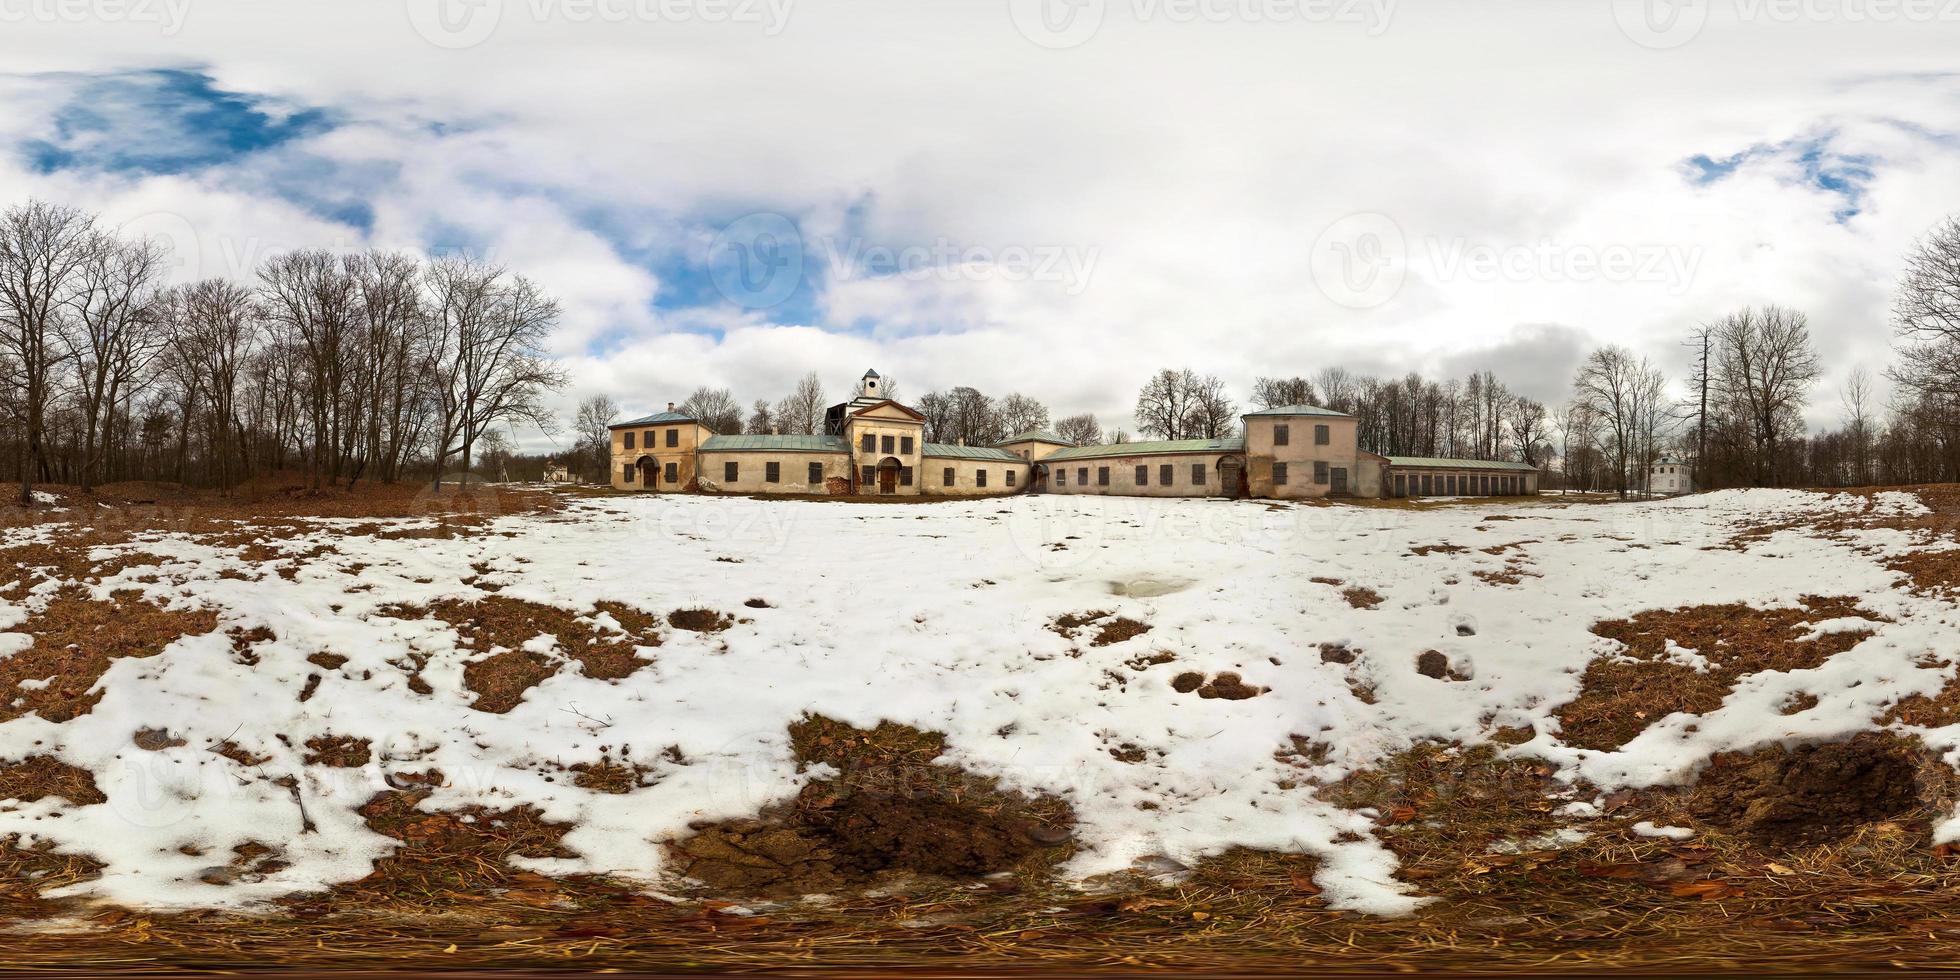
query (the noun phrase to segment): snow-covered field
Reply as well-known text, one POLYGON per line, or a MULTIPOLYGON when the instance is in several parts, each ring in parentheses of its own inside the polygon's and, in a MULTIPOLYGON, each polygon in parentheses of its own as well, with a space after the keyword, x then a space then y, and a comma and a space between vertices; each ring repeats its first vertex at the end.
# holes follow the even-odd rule
MULTIPOLYGON (((1235 845, 1316 853, 1331 905, 1392 914, 1422 900, 1375 837, 1373 816, 1318 801, 1315 787, 1425 739, 1486 742, 1497 729, 1531 726, 1536 736, 1517 748, 1603 789, 1682 780, 1712 752, 1865 729, 1897 697, 1939 692, 1960 659, 1960 613, 1951 600, 1908 591, 1883 557, 1923 544, 1901 530, 1781 531, 1739 549, 1722 547, 1742 525, 1827 510, 1862 511, 1867 499, 1755 490, 1619 506, 1497 500, 1423 509, 1055 496, 908 505, 643 496, 579 499, 559 514, 499 517, 485 532, 451 539, 377 537, 426 522, 322 520, 263 544, 299 557, 284 564, 242 559, 239 545, 165 532, 97 550, 96 559, 137 550, 150 556, 89 587, 98 600, 134 588, 158 604, 215 610, 219 629, 176 639, 158 656, 114 661, 94 709, 61 724, 31 714, 0 724, 0 762, 43 754, 91 771, 107 803, 0 802, 0 833, 96 856, 107 868, 77 891, 138 905, 238 905, 359 878, 394 846, 355 812, 397 771, 439 769, 447 778, 424 808, 533 804, 576 827, 563 841, 578 857, 530 861, 542 873, 609 872, 660 884, 662 845, 694 821, 745 816, 801 786, 785 726, 811 712, 868 727, 883 718, 948 735, 947 761, 1070 801, 1079 819, 1071 875, 1088 876, 1158 856, 1187 862, 1235 845), (1559 742, 1556 709, 1576 695, 1587 662, 1616 648, 1588 627, 1644 610, 1724 602, 1787 607, 1804 595, 1861 596, 1873 635, 1813 670, 1747 676, 1716 713, 1659 722, 1617 752, 1580 751, 1559 742), (462 669, 490 652, 459 647, 457 631, 438 619, 391 617, 383 609, 491 595, 563 607, 607 635, 621 625, 594 605, 614 601, 656 616, 699 606, 735 617, 721 633, 661 627, 644 666, 621 680, 594 680, 568 660, 506 714, 475 710, 462 669), (619 796, 575 787, 562 767, 623 753, 654 768, 644 787, 619 796), (201 881, 213 855, 246 840, 276 843, 289 865, 258 880, 201 881), (1051 627, 1057 618, 1091 611, 1139 620, 1149 631, 1106 646, 1051 627), (374 756, 360 769, 305 764, 308 740, 329 736, 369 740, 374 756), (1173 676, 1233 672, 1264 693, 1237 701, 1175 691, 1173 676), (1318 766, 1275 757, 1296 735, 1329 747, 1318 766), (141 730, 164 730, 184 743, 149 752, 131 743, 141 730), (230 633, 257 628, 275 635, 238 657, 230 633), (250 767, 211 750, 226 741, 266 760, 250 767), (1447 656, 1449 677, 1417 672, 1424 651, 1447 656), (1819 698, 1808 711, 1780 712, 1797 690, 1819 698), (1350 664, 1322 659, 1322 645, 1356 652, 1350 664), (1380 595, 1372 609, 1349 603, 1354 587, 1380 595), (1123 743, 1147 750, 1141 763, 1111 755, 1123 743), (330 670, 307 658, 323 652, 347 659, 330 670), (402 665, 423 660, 421 694, 402 665)), ((19 628, 59 585, 48 581, 0 608, 0 628, 19 628)), ((0 547, 73 530, 46 525, 6 532, 0 547)), ((1919 512, 1911 494, 1882 494, 1880 512, 1919 512)), ((0 633, 0 656, 28 648, 31 636, 0 633)), ((1939 729, 1927 742, 1952 751, 1960 733, 1939 729)), ((526 647, 555 656, 556 638, 540 635, 526 647)))

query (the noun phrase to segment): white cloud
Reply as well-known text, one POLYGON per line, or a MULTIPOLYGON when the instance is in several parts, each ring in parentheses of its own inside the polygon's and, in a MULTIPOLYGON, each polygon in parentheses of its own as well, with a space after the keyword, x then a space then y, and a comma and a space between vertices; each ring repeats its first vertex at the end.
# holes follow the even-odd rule
MULTIPOLYGON (((338 111, 350 124, 292 151, 374 175, 357 190, 373 210, 376 241, 424 242, 439 231, 467 232, 562 297, 576 396, 603 388, 630 407, 659 407, 700 383, 729 384, 743 400, 777 396, 811 368, 837 393, 868 364, 895 374, 911 393, 957 383, 1037 394, 1059 413, 1090 409, 1123 424, 1137 383, 1156 366, 1187 365, 1222 375, 1242 393, 1258 373, 1306 373, 1331 364, 1390 372, 1478 363, 1555 324, 1558 354, 1585 342, 1620 341, 1678 368, 1686 329, 1744 303, 1781 302, 1808 310, 1834 386, 1853 365, 1879 368, 1890 356, 1886 311, 1902 251, 1939 216, 1960 209, 1960 139, 1944 134, 1960 90, 1960 23, 1797 18, 1719 2, 1692 41, 1664 51, 1634 44, 1614 21, 1616 4, 1397 3, 1379 34, 1350 23, 1172 20, 1164 8, 1104 0, 1101 29, 1080 46, 1057 50, 1028 42, 1001 1, 906 4, 795 1, 781 26, 682 19, 577 22, 541 0, 488 0, 501 15, 485 41, 459 50, 428 43, 395 3, 310 5, 201 0, 171 36, 129 21, 14 23, 0 38, 13 114, 0 136, 23 139, 48 125, 51 98, 35 73, 199 65, 225 88, 338 111), (861 278, 824 289, 815 328, 774 326, 736 308, 657 314, 650 302, 665 285, 645 257, 680 254, 714 232, 702 222, 765 208, 800 216, 805 235, 890 245, 1073 250, 1096 257, 1085 287, 984 275, 861 278), (1408 265, 1401 289, 1377 306, 1332 303, 1311 277, 1311 249, 1324 230, 1359 211, 1386 215, 1403 236, 1408 265), (1859 215, 1837 222, 1845 198, 1805 182, 1800 159, 1771 153, 1704 187, 1685 179, 1682 160, 1827 137, 1834 151, 1874 157, 1859 215), (1659 276, 1600 272, 1626 254, 1659 276), (574 355, 602 337, 612 354, 602 362, 574 355)), ((137 179, 34 174, 14 161, 0 166, 0 194, 60 196, 124 217, 162 210, 185 216, 203 242, 246 253, 270 243, 335 244, 348 230, 268 195, 280 159, 204 175, 137 179)), ((1828 423, 1837 399, 1824 389, 1812 420, 1828 423)), ((1521 389, 1554 390, 1558 379, 1512 377, 1521 389)))

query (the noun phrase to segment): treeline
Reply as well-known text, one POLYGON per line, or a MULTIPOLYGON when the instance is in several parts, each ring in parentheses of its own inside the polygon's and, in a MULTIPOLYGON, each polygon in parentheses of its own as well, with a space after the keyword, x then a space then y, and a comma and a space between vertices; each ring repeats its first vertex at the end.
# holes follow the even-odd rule
POLYGON ((399 252, 300 250, 270 256, 246 283, 214 278, 177 286, 165 283, 168 251, 155 241, 121 238, 82 210, 31 200, 0 213, 0 404, 0 442, 26 501, 34 482, 90 485, 123 480, 163 480, 222 489, 272 470, 303 469, 314 486, 365 479, 396 481, 414 474, 470 469, 476 449, 502 425, 553 426, 541 398, 565 381, 543 350, 559 316, 559 305, 525 277, 468 257, 424 258, 399 252))
POLYGON ((1690 464, 1698 489, 1756 486, 1835 487, 1960 481, 1960 216, 1944 221, 1909 253, 1891 317, 1902 355, 1886 374, 1895 386, 1889 404, 1878 404, 1870 374, 1855 368, 1837 394, 1839 426, 1816 433, 1808 431, 1803 415, 1813 402, 1822 366, 1804 313, 1775 305, 1742 309, 1695 328, 1686 339, 1693 365, 1684 400, 1668 399, 1666 380, 1655 366, 1622 347, 1604 347, 1590 355, 1575 376, 1573 400, 1554 419, 1564 475, 1571 486, 1629 494, 1643 489, 1654 462, 1666 456, 1690 464))

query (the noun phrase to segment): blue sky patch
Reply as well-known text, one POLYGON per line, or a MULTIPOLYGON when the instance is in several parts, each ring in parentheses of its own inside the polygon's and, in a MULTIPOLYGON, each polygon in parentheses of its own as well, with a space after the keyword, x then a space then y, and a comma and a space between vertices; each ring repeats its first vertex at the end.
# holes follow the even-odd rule
POLYGON ((324 109, 287 107, 263 97, 217 88, 208 74, 188 69, 160 69, 106 74, 63 76, 72 82, 72 94, 54 115, 53 132, 46 138, 24 141, 19 149, 31 167, 42 173, 76 169, 142 175, 182 174, 236 161, 242 157, 331 130, 336 122, 324 109))
POLYGON ((1869 154, 1846 154, 1833 149, 1834 132, 1819 136, 1795 139, 1773 144, 1759 144, 1725 157, 1697 154, 1686 159, 1681 166, 1688 182, 1697 185, 1713 184, 1731 176, 1744 166, 1780 162, 1796 167, 1795 180, 1838 196, 1843 203, 1833 211, 1833 218, 1841 224, 1861 213, 1865 196, 1880 158, 1869 154))

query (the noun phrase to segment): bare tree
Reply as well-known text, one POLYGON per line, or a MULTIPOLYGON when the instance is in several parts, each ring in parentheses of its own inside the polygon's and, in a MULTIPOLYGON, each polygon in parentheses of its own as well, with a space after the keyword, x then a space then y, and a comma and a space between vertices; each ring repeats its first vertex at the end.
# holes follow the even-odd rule
POLYGON ((1535 467, 1542 465, 1539 450, 1546 437, 1546 410, 1543 404, 1529 397, 1517 396, 1509 413, 1511 431, 1524 462, 1535 467))
POLYGON ((1312 405, 1315 400, 1315 388, 1307 378, 1297 376, 1288 378, 1256 377, 1252 391, 1252 401, 1260 410, 1293 405, 1312 405))
POLYGON ((1805 315, 1774 305, 1743 310, 1726 317, 1716 325, 1717 358, 1716 387, 1745 422, 1753 447, 1753 466, 1758 487, 1778 485, 1778 451, 1788 435, 1803 431, 1799 413, 1821 368, 1810 342, 1805 315))
POLYGON ((1613 488, 1623 500, 1628 496, 1628 478, 1637 450, 1641 417, 1640 392, 1643 380, 1651 370, 1643 360, 1636 360, 1631 351, 1619 346, 1608 346, 1594 351, 1581 365, 1574 380, 1574 399, 1600 426, 1595 439, 1612 464, 1614 476, 1613 488))
POLYGON ((220 487, 230 487, 234 475, 231 466, 238 453, 239 390, 248 363, 261 340, 260 309, 251 291, 223 279, 208 279, 173 291, 171 309, 179 356, 198 377, 198 388, 207 403, 208 437, 220 487))
POLYGON ((779 426, 773 407, 766 399, 758 399, 753 402, 752 410, 744 430, 749 434, 774 434, 779 426))
POLYGON ((347 409, 348 379, 360 316, 357 283, 334 254, 321 248, 283 253, 270 259, 259 268, 264 307, 270 321, 295 341, 306 367, 305 386, 312 431, 309 471, 314 488, 338 479, 341 458, 338 452, 349 419, 347 409))
POLYGON ((1213 374, 1195 380, 1190 389, 1190 406, 1185 416, 1181 438, 1206 438, 1211 439, 1229 437, 1237 431, 1238 408, 1228 394, 1222 381, 1213 374))
POLYGON ((728 389, 713 389, 703 386, 695 390, 680 406, 681 411, 689 415, 714 432, 728 434, 738 434, 743 430, 744 422, 742 408, 728 389))
POLYGON ((819 432, 824 422, 825 406, 824 390, 820 378, 814 371, 805 375, 790 394, 777 403, 774 413, 784 432, 795 434, 813 434, 819 432))
POLYGON ((1102 437, 1102 429, 1094 414, 1084 413, 1061 418, 1055 425, 1055 434, 1060 438, 1076 446, 1098 445, 1102 437))
POLYGON ((161 347, 164 335, 158 324, 158 293, 166 250, 156 241, 122 242, 109 233, 97 232, 78 271, 72 316, 65 317, 63 335, 68 358, 73 362, 82 441, 77 481, 84 491, 90 489, 101 465, 115 404, 124 398, 161 347))
POLYGON ((618 405, 608 396, 602 394, 588 397, 580 401, 575 417, 576 439, 575 452, 581 459, 581 468, 588 474, 606 475, 611 471, 610 427, 620 413, 618 405))
POLYGON ((1907 342, 1902 358, 1890 374, 1902 386, 1920 395, 1932 395, 1950 403, 1960 398, 1960 215, 1950 216, 1916 246, 1908 256, 1894 305, 1893 322, 1898 335, 1907 342))
POLYGON ((555 423, 540 401, 545 392, 563 385, 565 376, 544 356, 543 345, 558 316, 558 305, 524 277, 508 275, 504 269, 458 256, 435 261, 423 276, 430 295, 427 340, 423 348, 440 420, 434 440, 434 486, 440 489, 444 464, 460 454, 463 479, 467 482, 474 445, 492 426, 526 422, 547 432, 555 423))
POLYGON ((1044 430, 1050 425, 1050 415, 1046 406, 1031 397, 1016 393, 1010 393, 999 400, 996 406, 999 426, 1005 433, 1004 437, 1035 430, 1044 430))
POLYGON ((46 441, 46 418, 56 376, 67 353, 60 336, 60 324, 77 292, 82 268, 99 246, 94 216, 77 209, 34 200, 0 211, 0 379, 10 391, 7 401, 21 425, 23 439, 19 499, 22 506, 32 505, 32 482, 50 478, 46 441))
POLYGON ((962 386, 948 392, 949 404, 947 431, 941 436, 966 445, 979 446, 991 445, 1005 436, 994 400, 975 388, 962 386))
POLYGON ((1182 438, 1193 403, 1193 390, 1197 384, 1197 378, 1191 370, 1178 371, 1166 368, 1152 376, 1139 393, 1134 413, 1138 427, 1144 435, 1166 440, 1182 438))
POLYGON ((1849 479, 1855 485, 1863 486, 1871 484, 1871 422, 1872 382, 1869 373, 1861 366, 1853 369, 1846 381, 1841 393, 1847 450, 1851 457, 1849 479))
POLYGON ((358 363, 364 407, 365 452, 357 474, 368 465, 376 466, 383 481, 393 483, 416 432, 414 404, 415 341, 423 335, 420 328, 426 312, 421 291, 421 265, 412 255, 375 251, 346 258, 345 267, 354 282, 359 304, 358 363))

